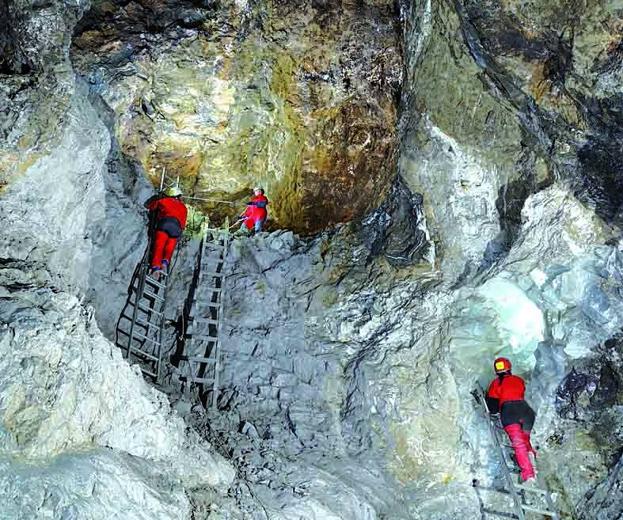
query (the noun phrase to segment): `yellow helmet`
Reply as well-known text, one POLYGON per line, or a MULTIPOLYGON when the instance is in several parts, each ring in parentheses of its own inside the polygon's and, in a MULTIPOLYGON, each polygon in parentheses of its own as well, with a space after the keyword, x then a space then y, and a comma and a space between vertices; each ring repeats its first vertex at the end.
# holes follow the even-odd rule
POLYGON ((170 197, 177 197, 182 195, 182 193, 181 189, 177 186, 173 186, 168 188, 165 190, 165 195, 166 195, 170 197))

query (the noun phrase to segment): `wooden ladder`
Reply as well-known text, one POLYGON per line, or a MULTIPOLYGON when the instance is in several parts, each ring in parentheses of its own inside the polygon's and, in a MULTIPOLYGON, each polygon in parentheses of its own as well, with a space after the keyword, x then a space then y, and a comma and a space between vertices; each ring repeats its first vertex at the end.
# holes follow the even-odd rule
POLYGON ((162 360, 162 338, 165 322, 164 314, 166 303, 168 283, 170 272, 162 273, 160 280, 155 280, 150 274, 148 257, 146 253, 133 277, 127 300, 117 323, 116 332, 116 345, 122 349, 126 358, 131 364, 134 359, 140 367, 143 374, 150 377, 156 382, 160 380, 162 360))
POLYGON ((189 393, 193 385, 197 385, 208 401, 207 394, 211 393, 210 404, 216 409, 219 387, 219 378, 221 367, 221 346, 223 311, 223 303, 226 277, 224 265, 230 241, 229 224, 227 219, 222 228, 211 228, 206 224, 201 246, 196 285, 189 313, 184 336, 185 338, 184 352, 180 359, 183 364, 181 379, 185 386, 185 392, 189 393))

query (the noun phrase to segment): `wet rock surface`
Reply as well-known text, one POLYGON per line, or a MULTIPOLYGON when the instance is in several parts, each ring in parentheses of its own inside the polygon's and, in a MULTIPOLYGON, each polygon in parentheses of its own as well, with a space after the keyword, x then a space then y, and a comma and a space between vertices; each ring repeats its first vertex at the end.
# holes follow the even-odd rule
MULTIPOLYGON (((117 132, 121 149, 157 183, 163 166, 172 177, 179 176, 186 191, 200 197, 240 201, 255 184, 264 185, 272 199, 272 217, 277 225, 308 233, 319 231, 328 225, 358 217, 380 204, 395 174, 397 104, 402 74, 400 32, 392 2, 381 0, 365 3, 321 2, 217 2, 201 4, 194 2, 98 2, 83 18, 74 36, 72 58, 78 69, 116 112, 119 123, 117 132)), ((229 208, 196 200, 197 204, 223 215, 229 208)))

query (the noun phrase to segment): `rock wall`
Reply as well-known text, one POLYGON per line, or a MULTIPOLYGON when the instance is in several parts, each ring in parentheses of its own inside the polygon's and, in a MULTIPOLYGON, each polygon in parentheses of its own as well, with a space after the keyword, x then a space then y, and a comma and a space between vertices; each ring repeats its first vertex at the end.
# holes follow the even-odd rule
MULTIPOLYGON (((97 2, 80 23, 73 41, 72 61, 117 115, 116 134, 122 153, 132 159, 157 185, 163 167, 171 178, 179 177, 185 191, 201 198, 241 201, 257 183, 267 188, 275 225, 306 233, 317 232, 326 226, 358 217, 380 204, 395 174, 396 121, 402 69, 400 33, 392 2, 380 0, 364 3, 336 2, 215 2, 202 5, 191 2, 97 2)), ((226 213, 236 214, 229 206, 194 201, 216 219, 226 213)))
POLYGON ((141 236, 130 241, 125 233, 140 230, 144 223, 132 196, 142 185, 107 167, 116 145, 84 86, 75 80, 67 57, 72 27, 87 5, 54 2, 38 5, 23 3, 2 3, 2 22, 10 27, 3 35, 2 73, 3 137, 0 148, 4 184, 0 207, 4 227, 0 258, 0 347, 2 351, 0 395, 0 435, 3 439, 0 457, 0 509, 6 518, 109 518, 123 511, 125 518, 188 518, 199 504, 219 504, 234 477, 233 468, 171 410, 166 397, 148 385, 122 358, 119 350, 103 336, 84 297, 93 289, 105 317, 112 303, 121 306, 119 286, 106 287, 116 266, 125 284, 142 251, 132 249, 141 236), (116 229, 121 221, 126 229, 116 229))
POLYGON ((120 511, 127 511, 127 518, 177 518, 190 516, 191 505, 186 492, 191 489, 226 490, 233 477, 232 467, 217 455, 211 453, 208 445, 193 432, 188 433, 181 418, 171 413, 166 397, 146 385, 141 376, 121 358, 121 352, 102 336, 89 311, 84 309, 75 297, 46 289, 24 289, 17 270, 3 269, 2 281, 5 292, 1 313, 2 384, 0 388, 3 449, 0 458, 0 477, 3 483, 0 499, 3 514, 10 518, 79 517, 106 518, 120 511))
MULTIPOLYGON (((548 21, 541 21, 534 5, 522 14, 523 19, 554 26, 572 26, 578 36, 568 67, 577 62, 577 71, 555 104, 526 86, 518 62, 528 59, 532 71, 561 51, 549 36, 536 36, 525 27, 514 32, 519 5, 449 2, 404 2, 406 75, 402 101, 399 181, 386 207, 409 217, 391 231, 392 217, 386 208, 372 214, 360 224, 306 245, 277 235, 252 241, 235 252, 230 266, 235 292, 228 304, 230 335, 223 404, 227 425, 213 430, 240 448, 239 465, 258 490, 273 486, 287 493, 281 474, 292 475, 277 454, 294 449, 301 465, 326 458, 328 474, 342 473, 344 464, 374 469, 381 481, 362 475, 354 487, 362 498, 373 482, 391 482, 406 500, 391 496, 372 504, 378 516, 428 518, 480 517, 484 506, 510 513, 508 500, 473 487, 473 479, 494 490, 502 478, 481 413, 469 391, 491 378, 490 361, 499 353, 513 357, 517 372, 529 381, 529 399, 539 413, 534 436, 540 447, 540 472, 557 496, 557 504, 565 517, 609 517, 617 507, 607 493, 619 493, 620 422, 616 418, 621 397, 618 374, 600 360, 621 329, 620 254, 617 196, 586 186, 606 185, 619 161, 609 148, 618 128, 606 103, 587 112, 574 82, 582 74, 600 82, 602 56, 613 53, 617 32, 606 24, 610 37, 591 39, 586 19, 573 10, 553 23, 560 10, 547 10, 548 21), (568 417, 563 402, 590 398, 594 393, 608 397, 593 400, 591 419, 568 417), (598 141, 603 165, 581 160, 588 142, 598 141), (407 238, 396 263, 389 253, 401 232, 407 238), (598 133, 586 123, 598 113, 605 126, 598 133), (224 433, 234 424, 242 425, 238 436, 224 433), (570 102, 575 103, 576 119, 568 119, 570 102), (396 211, 400 200, 407 201, 408 212, 396 211), (492 39, 487 27, 503 41, 492 39), (575 372, 585 374, 576 384, 575 372)), ((588 19, 616 17, 614 6, 594 4, 588 19)), ((322 484, 299 489, 301 497, 317 497, 322 484)), ((607 75, 620 73, 620 63, 612 60, 607 75)))

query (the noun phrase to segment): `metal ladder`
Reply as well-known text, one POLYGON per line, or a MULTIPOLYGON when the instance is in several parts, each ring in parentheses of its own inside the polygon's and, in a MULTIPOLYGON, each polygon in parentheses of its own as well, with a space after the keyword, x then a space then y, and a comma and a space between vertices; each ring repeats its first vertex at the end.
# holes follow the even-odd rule
POLYGON ((554 520, 560 520, 560 517, 556 511, 553 500, 549 491, 537 473, 535 486, 527 486, 516 482, 516 476, 518 472, 518 468, 510 456, 514 451, 509 442, 500 420, 499 416, 491 416, 487 405, 483 388, 479 385, 477 392, 477 401, 481 403, 485 414, 485 419, 488 425, 491 438, 498 456, 501 462, 502 472, 507 483, 509 492, 514 504, 514 513, 519 520, 536 517, 554 520), (530 495, 541 500, 542 506, 536 506, 525 502, 530 495))
POLYGON ((162 338, 165 322, 164 312, 166 303, 168 279, 169 272, 161 274, 161 281, 157 281, 149 275, 148 253, 146 253, 133 277, 129 292, 128 298, 117 323, 116 332, 116 345, 124 351, 124 355, 130 363, 135 359, 143 374, 152 378, 155 382, 159 382, 160 378, 162 359, 162 338))
POLYGON ((224 265, 230 241, 229 224, 227 219, 222 228, 211 228, 206 224, 201 246, 196 286, 189 313, 186 327, 184 352, 180 359, 185 368, 181 377, 186 393, 190 392, 192 385, 199 385, 207 400, 207 394, 211 391, 211 406, 216 409, 221 365, 221 345, 220 341, 222 329, 223 295, 225 288, 225 274, 224 265))

